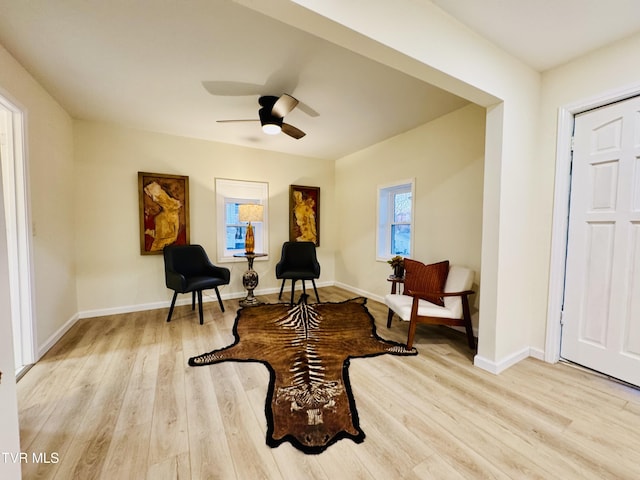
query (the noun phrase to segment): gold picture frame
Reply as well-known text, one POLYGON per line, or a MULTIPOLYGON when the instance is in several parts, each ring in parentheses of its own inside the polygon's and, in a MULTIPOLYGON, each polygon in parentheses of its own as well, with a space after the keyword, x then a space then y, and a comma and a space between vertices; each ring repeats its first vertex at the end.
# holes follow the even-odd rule
POLYGON ((161 254, 166 245, 182 245, 190 243, 189 211, 189 177, 185 176, 142 172, 138 172, 139 210, 140 234, 140 251, 141 255, 161 254))
POLYGON ((320 187, 294 185, 290 185, 289 200, 290 200, 289 217, 289 237, 290 241, 312 241, 317 247, 320 246, 320 187))

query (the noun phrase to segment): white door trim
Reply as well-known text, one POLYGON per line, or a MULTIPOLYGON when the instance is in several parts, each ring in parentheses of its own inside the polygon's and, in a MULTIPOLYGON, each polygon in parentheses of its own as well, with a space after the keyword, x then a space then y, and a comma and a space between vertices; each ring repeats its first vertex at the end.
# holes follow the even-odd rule
POLYGON ((12 316, 16 319, 14 324, 19 326, 20 356, 19 369, 36 362, 37 347, 35 326, 32 260, 31 224, 29 208, 28 173, 26 154, 24 112, 14 104, 0 91, 0 108, 4 113, 6 122, 4 130, 6 137, 3 141, 3 149, 7 157, 2 163, 6 216, 7 232, 0 232, 7 235, 8 262, 10 283, 10 297, 12 316))
POLYGON ((551 252, 545 352, 544 358, 546 362, 555 363, 560 359, 561 324, 560 323, 564 296, 565 270, 569 206, 569 198, 571 177, 570 173, 572 153, 571 148, 575 115, 592 109, 640 95, 640 83, 613 90, 558 108, 558 131, 556 151, 556 173, 555 178, 551 252))

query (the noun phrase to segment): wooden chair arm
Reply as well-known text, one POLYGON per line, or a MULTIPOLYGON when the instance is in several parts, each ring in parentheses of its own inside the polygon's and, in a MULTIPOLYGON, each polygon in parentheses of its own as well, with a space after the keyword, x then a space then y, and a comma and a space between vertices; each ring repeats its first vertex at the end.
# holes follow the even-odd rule
POLYGON ((472 290, 465 290, 461 292, 418 292, 414 290, 409 290, 404 294, 414 297, 461 297, 465 295, 470 295, 473 293, 477 293, 472 290))
POLYGON ((475 291, 471 290, 465 290, 467 291, 442 293, 441 296, 445 297, 448 296, 467 296, 475 293, 475 291))
POLYGON ((405 294, 410 296, 424 298, 437 298, 457 296, 466 296, 476 293, 472 290, 468 290, 459 292, 422 292, 410 290, 405 292, 405 294))

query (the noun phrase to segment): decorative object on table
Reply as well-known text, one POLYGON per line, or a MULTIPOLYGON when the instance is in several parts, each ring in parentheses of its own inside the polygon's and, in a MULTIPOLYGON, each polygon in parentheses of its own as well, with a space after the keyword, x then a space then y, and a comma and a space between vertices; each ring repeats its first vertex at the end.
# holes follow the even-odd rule
POLYGON ((258 273, 253 268, 254 258, 267 256, 267 254, 261 253, 242 253, 232 255, 237 258, 246 258, 248 263, 248 270, 244 272, 242 279, 243 286, 247 291, 247 296, 243 299, 239 301, 240 306, 246 307, 251 306, 255 306, 261 303, 254 295, 253 291, 257 287, 259 279, 258 273))
POLYGON ((416 355, 416 349, 408 350, 401 344, 381 339, 376 333, 374 319, 367 310, 365 297, 339 303, 307 304, 303 302, 294 307, 284 304, 267 304, 239 310, 233 330, 235 341, 231 346, 190 358, 189 366, 211 365, 226 361, 254 361, 264 363, 271 374, 265 408, 267 423, 267 445, 275 447, 286 441, 305 453, 312 454, 320 453, 340 439, 349 438, 359 444, 366 436, 359 426, 357 411, 348 375, 349 358, 370 357, 388 353, 396 355, 416 355))
POLYGON ((282 249, 281 259, 276 265, 275 269, 276 279, 282 279, 281 287, 278 299, 281 299, 286 279, 291 279, 291 293, 290 304, 293 305, 294 299, 295 284, 298 279, 302 281, 304 299, 306 295, 305 280, 311 280, 316 297, 316 302, 320 302, 315 282, 315 279, 319 278, 321 269, 316 254, 316 248, 314 242, 284 242, 282 249))
POLYGON ((173 245, 186 245, 190 242, 189 219, 189 180, 187 176, 138 172, 139 207, 140 227, 140 251, 141 255, 156 254, 162 254, 164 246, 173 245))
POLYGON ((242 204, 238 206, 238 219, 242 222, 248 222, 245 239, 245 254, 253 254, 255 247, 255 240, 253 228, 251 222, 263 222, 263 206, 259 204, 242 204))
POLYGON ((404 264, 404 258, 400 256, 395 256, 386 262, 391 266, 394 271, 394 277, 399 278, 403 278, 405 269, 404 264))
POLYGON ((314 243, 316 247, 320 246, 320 188, 295 185, 290 185, 290 201, 289 240, 293 242, 304 242, 309 241, 314 243))
POLYGON ((385 296, 384 301, 390 310, 388 318, 387 327, 391 327, 392 312, 396 313, 402 320, 410 322, 408 331, 407 348, 412 348, 417 324, 421 323, 435 325, 462 326, 465 328, 470 349, 475 350, 476 344, 473 331, 468 297, 475 292, 471 290, 475 273, 466 267, 451 265, 446 261, 426 265, 413 259, 405 259, 404 294, 398 294, 392 293, 385 296))
POLYGON ((199 319, 201 326, 203 323, 202 290, 214 289, 222 312, 225 311, 218 288, 220 286, 230 284, 230 269, 213 265, 210 261, 203 247, 199 245, 172 245, 164 248, 165 280, 167 288, 174 290, 174 293, 168 315, 167 322, 171 319, 178 293, 192 293, 192 310, 195 309, 195 300, 197 295, 199 310, 199 319))

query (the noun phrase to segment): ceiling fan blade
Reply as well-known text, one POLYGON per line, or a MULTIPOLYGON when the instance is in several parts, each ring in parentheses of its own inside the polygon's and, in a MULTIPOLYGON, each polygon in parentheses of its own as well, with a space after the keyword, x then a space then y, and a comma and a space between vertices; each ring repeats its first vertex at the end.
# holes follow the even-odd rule
POLYGON ((304 132, 297 128, 289 124, 283 122, 282 127, 282 132, 296 139, 299 139, 305 136, 305 132, 304 132))
POLYGON ((282 118, 295 108, 298 103, 298 100, 291 96, 285 93, 280 96, 273 106, 271 111, 272 115, 277 117, 282 118))
POLYGON ((308 105, 302 102, 299 102, 297 106, 298 109, 304 113, 311 117, 317 117, 321 114, 315 110, 308 105))

